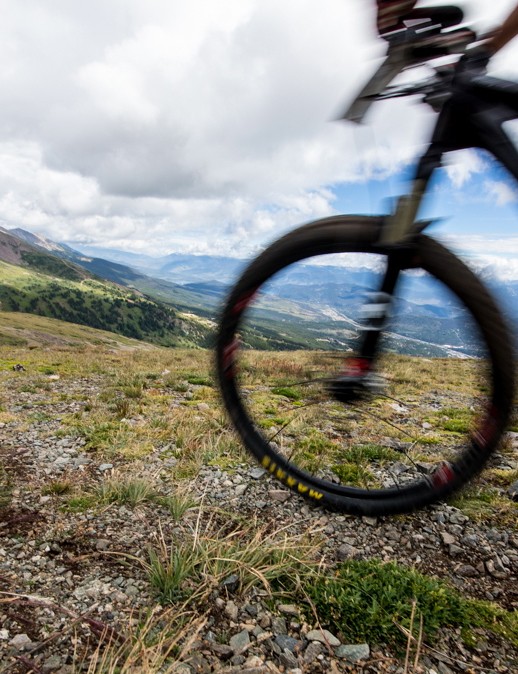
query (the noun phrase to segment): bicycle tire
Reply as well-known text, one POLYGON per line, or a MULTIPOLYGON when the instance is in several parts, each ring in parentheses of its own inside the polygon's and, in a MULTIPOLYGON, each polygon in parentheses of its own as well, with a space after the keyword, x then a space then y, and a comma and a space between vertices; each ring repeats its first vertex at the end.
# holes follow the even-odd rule
MULTIPOLYGON (((300 450, 291 448, 290 456, 262 426, 264 420, 252 414, 255 399, 270 395, 271 388, 247 388, 246 367, 242 378, 240 372, 241 358, 252 352, 239 342, 244 329, 245 320, 261 290, 277 275, 299 262, 323 255, 348 254, 365 254, 385 257, 390 250, 378 243, 382 218, 362 216, 337 216, 310 223, 284 236, 265 250, 247 267, 229 295, 221 317, 216 349, 217 371, 221 393, 227 411, 245 447, 268 472, 293 491, 323 507, 355 515, 372 516, 405 513, 445 499, 460 488, 480 471, 497 445, 506 426, 512 405, 514 386, 512 345, 505 322, 492 296, 470 269, 452 253, 435 240, 419 233, 413 241, 411 260, 405 269, 420 269, 459 299, 461 316, 469 315, 479 334, 485 357, 474 357, 465 367, 472 369, 484 365, 484 379, 477 373, 473 383, 481 399, 467 409, 477 427, 461 428, 462 443, 452 430, 454 456, 442 459, 423 474, 405 480, 400 484, 344 484, 342 478, 327 473, 329 466, 317 463, 314 474, 305 466, 299 466, 292 454, 300 450)), ((356 407, 326 400, 320 393, 327 414, 354 416, 356 407)), ((418 403, 410 402, 411 410, 420 410, 425 398, 417 395, 418 403)), ((339 455, 346 458, 354 445, 339 449, 339 455)), ((333 438, 329 441, 339 447, 345 440, 333 438)), ((433 423, 442 418, 433 411, 430 417, 433 423)), ((446 401, 455 400, 453 394, 443 392, 446 401)), ((305 414, 294 407, 293 419, 305 414)), ((315 397, 306 406, 320 404, 320 398, 315 397)), ((377 404, 387 404, 382 393, 377 404)), ((317 380, 311 379, 308 386, 315 388, 317 380)), ((449 360, 441 358, 440 363, 445 368, 449 360)), ((357 417, 370 413, 361 408, 357 417)), ((296 423, 289 420, 285 428, 296 423)), ((442 445, 438 454, 447 450, 442 445)), ((333 469, 342 472, 339 464, 333 469)))

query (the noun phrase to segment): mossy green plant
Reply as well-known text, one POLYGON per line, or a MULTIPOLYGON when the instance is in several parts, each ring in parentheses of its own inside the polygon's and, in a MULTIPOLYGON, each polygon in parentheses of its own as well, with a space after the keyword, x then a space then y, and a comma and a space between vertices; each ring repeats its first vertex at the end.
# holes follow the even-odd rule
POLYGON ((367 488, 376 485, 376 481, 372 472, 360 464, 348 462, 336 465, 332 465, 331 469, 344 485, 355 486, 367 488))
POLYGON ((416 630, 411 618, 421 621, 425 640, 432 641, 441 627, 460 627, 466 635, 475 628, 482 627, 503 636, 514 644, 518 644, 518 622, 517 617, 494 604, 464 598, 456 589, 437 579, 422 574, 414 569, 394 563, 384 563, 378 560, 352 560, 339 566, 334 575, 319 574, 306 584, 306 591, 323 625, 340 632, 346 641, 386 644, 402 650, 408 645, 408 633, 416 630))

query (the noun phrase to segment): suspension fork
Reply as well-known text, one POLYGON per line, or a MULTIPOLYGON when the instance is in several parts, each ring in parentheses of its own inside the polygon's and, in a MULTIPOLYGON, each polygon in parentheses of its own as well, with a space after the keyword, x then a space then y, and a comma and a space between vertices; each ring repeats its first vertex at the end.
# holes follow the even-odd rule
POLYGON ((413 188, 410 194, 400 197, 393 215, 389 216, 384 222, 380 234, 380 243, 382 247, 388 246, 387 267, 379 290, 370 294, 366 303, 362 309, 364 321, 364 334, 359 354, 366 370, 369 370, 375 357, 382 330, 391 313, 392 301, 401 270, 408 267, 408 257, 412 252, 411 239, 418 210, 424 194, 428 180, 417 178, 413 184, 413 188))
POLYGON ((371 294, 363 308, 364 318, 364 334, 359 354, 360 367, 366 371, 370 370, 375 357, 382 330, 390 314, 394 293, 401 271, 409 266, 409 257, 412 253, 412 237, 416 231, 416 218, 428 184, 435 169, 440 167, 445 147, 440 141, 433 141, 419 162, 410 194, 400 197, 393 215, 389 216, 383 224, 380 235, 380 246, 390 246, 387 266, 382 283, 378 291, 371 294))
POLYGON ((381 286, 377 292, 372 292, 362 310, 364 319, 363 329, 364 333, 359 354, 360 359, 364 362, 366 370, 370 368, 375 357, 382 330, 390 315, 393 295, 402 269, 409 253, 405 250, 396 249, 388 255, 388 263, 381 286))

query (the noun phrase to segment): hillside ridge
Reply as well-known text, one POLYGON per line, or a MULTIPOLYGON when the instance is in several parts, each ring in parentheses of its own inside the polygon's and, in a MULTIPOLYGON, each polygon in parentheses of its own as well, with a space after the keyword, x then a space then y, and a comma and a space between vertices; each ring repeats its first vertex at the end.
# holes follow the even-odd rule
POLYGON ((167 346, 192 346, 207 345, 211 330, 194 318, 184 319, 171 304, 153 298, 136 288, 105 278, 78 264, 78 254, 66 250, 24 230, 16 230, 24 235, 22 239, 0 228, 0 309, 9 312, 21 312, 63 320, 68 322, 117 333, 131 338, 144 340, 167 346))

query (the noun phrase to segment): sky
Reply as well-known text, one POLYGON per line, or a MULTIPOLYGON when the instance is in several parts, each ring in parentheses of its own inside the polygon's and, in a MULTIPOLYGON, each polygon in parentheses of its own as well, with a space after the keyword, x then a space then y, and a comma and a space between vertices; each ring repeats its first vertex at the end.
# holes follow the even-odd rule
MULTIPOLYGON (((247 257, 296 225, 339 212, 386 212, 396 195, 404 191, 409 164, 422 148, 435 116, 409 98, 379 103, 362 126, 334 121, 378 66, 385 47, 374 31, 374 3, 359 0, 147 0, 0 0, 0 225, 6 228, 20 227, 70 245, 89 244, 157 255, 184 252, 247 257)), ((483 265, 496 265, 502 274, 518 278, 518 194, 501 169, 478 152, 461 152, 434 182, 426 209, 440 219, 435 232, 483 265)), ((467 0, 458 3, 481 31, 493 27, 515 3, 511 0, 467 0)), ((491 73, 518 78, 518 39, 491 63, 491 73)))

